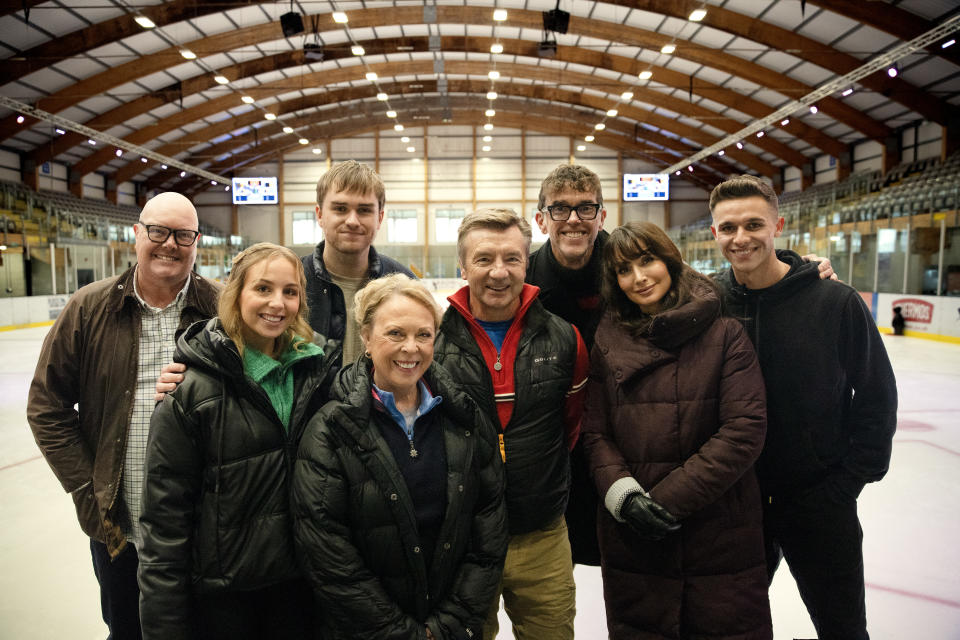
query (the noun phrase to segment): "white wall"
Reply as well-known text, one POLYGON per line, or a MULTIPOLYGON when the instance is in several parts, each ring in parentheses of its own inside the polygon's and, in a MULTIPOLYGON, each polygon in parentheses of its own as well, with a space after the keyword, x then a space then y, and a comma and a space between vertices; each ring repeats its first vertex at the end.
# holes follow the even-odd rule
POLYGON ((0 179, 15 182, 20 182, 21 178, 20 159, 18 154, 10 151, 0 149, 0 179))

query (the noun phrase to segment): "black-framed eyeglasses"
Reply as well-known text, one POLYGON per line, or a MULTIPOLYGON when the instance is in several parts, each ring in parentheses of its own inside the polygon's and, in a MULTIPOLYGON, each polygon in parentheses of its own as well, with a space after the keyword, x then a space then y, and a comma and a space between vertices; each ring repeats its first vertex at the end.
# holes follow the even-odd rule
POLYGON ((186 229, 174 229, 164 226, 144 223, 140 220, 140 224, 146 229, 148 239, 154 243, 161 244, 165 242, 172 233, 176 244, 185 247, 193 245, 199 235, 198 231, 186 229))
POLYGON ((561 204, 544 207, 553 221, 565 221, 569 219, 572 211, 575 211, 580 220, 592 220, 596 218, 602 206, 600 203, 582 203, 575 206, 561 204))

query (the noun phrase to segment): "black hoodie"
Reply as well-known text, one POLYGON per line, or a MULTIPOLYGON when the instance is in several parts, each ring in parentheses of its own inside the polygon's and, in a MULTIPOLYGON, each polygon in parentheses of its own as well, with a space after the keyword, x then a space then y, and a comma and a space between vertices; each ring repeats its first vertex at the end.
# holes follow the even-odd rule
POLYGON ((838 281, 819 279, 818 263, 806 263, 795 252, 779 250, 776 257, 791 267, 782 279, 766 289, 751 290, 738 283, 731 268, 716 278, 724 294, 725 312, 741 321, 757 351, 767 389, 768 425, 766 444, 756 467, 764 495, 784 495, 827 483, 855 497, 866 483, 881 479, 887 471, 896 424, 897 392, 893 371, 874 321, 858 291, 838 281))

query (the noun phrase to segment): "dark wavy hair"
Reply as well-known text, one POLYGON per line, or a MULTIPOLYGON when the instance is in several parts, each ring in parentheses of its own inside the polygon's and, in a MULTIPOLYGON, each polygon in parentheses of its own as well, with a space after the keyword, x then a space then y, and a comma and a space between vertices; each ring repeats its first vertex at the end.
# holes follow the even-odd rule
POLYGON ((661 312, 683 305, 691 299, 695 290, 706 287, 716 293, 716 287, 712 280, 698 272, 684 262, 678 248, 661 228, 651 222, 630 222, 612 231, 604 248, 602 270, 602 294, 608 309, 614 313, 617 319, 635 337, 641 335, 649 328, 654 316, 644 313, 619 287, 617 276, 618 267, 646 254, 654 256, 664 262, 671 279, 670 289, 660 302, 661 312))

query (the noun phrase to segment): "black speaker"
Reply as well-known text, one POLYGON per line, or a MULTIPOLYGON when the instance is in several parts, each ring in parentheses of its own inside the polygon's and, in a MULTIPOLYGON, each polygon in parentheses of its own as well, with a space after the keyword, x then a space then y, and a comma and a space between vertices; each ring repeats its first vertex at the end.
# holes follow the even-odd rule
POLYGON ((567 33, 570 16, 568 12, 558 9, 543 12, 543 27, 545 31, 550 31, 563 34, 567 33))
POLYGON ((304 27, 301 15, 295 12, 289 12, 281 15, 280 20, 283 33, 285 37, 290 37, 303 32, 304 31, 304 27))
POLYGON ((557 42, 554 40, 544 40, 538 44, 538 56, 542 58, 555 58, 557 51, 557 42))

